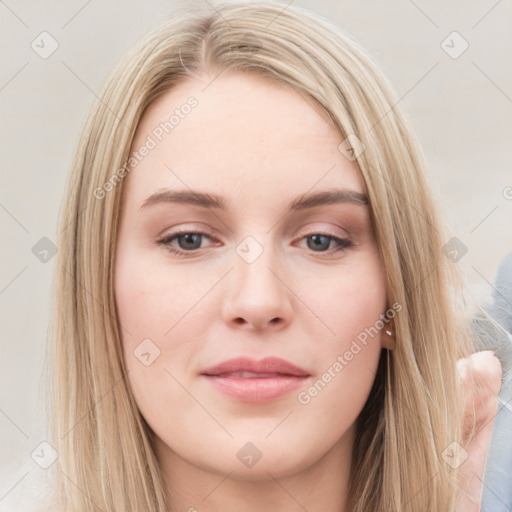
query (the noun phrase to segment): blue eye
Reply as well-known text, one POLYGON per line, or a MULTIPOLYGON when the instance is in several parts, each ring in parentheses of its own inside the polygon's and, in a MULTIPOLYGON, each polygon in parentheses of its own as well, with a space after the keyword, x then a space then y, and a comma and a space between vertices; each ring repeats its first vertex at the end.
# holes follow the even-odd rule
POLYGON ((348 240, 344 240, 330 235, 322 234, 315 234, 304 237, 308 239, 308 248, 312 249, 315 252, 328 252, 321 249, 324 248, 328 249, 331 243, 331 241, 335 241, 338 245, 338 250, 349 247, 351 244, 348 240), (313 242, 310 244, 309 242, 313 242))
MULTIPOLYGON (((195 256, 201 247, 201 241, 202 237, 211 238, 208 234, 202 232, 185 231, 178 232, 168 235, 157 241, 157 244, 164 246, 170 252, 175 255, 187 257, 195 256), (175 240, 179 246, 172 245, 175 240)), ((301 240, 308 239, 307 246, 312 252, 327 254, 331 254, 351 247, 353 244, 349 239, 341 239, 332 235, 319 233, 315 233, 301 238, 301 240), (332 242, 336 243, 334 248, 330 248, 332 242)))
POLYGON ((184 231, 169 235, 157 241, 157 243, 166 247, 171 253, 187 256, 199 249, 201 245, 201 237, 210 237, 205 233, 184 231), (177 248, 170 244, 176 239, 180 248, 177 248))

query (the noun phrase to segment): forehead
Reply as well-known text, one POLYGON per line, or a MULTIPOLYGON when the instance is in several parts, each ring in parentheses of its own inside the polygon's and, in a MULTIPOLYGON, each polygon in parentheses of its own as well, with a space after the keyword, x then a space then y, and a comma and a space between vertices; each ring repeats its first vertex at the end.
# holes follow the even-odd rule
POLYGON ((162 187, 208 190, 231 197, 236 193, 249 191, 256 200, 273 197, 287 202, 290 197, 307 191, 315 187, 324 188, 340 187, 360 191, 364 189, 361 175, 355 164, 344 157, 338 148, 342 138, 315 103, 287 86, 253 74, 226 72, 219 75, 187 80, 162 94, 147 108, 138 126, 132 146, 132 152, 137 151, 145 145, 152 145, 151 149, 129 174, 127 186, 129 195, 140 198, 162 187))

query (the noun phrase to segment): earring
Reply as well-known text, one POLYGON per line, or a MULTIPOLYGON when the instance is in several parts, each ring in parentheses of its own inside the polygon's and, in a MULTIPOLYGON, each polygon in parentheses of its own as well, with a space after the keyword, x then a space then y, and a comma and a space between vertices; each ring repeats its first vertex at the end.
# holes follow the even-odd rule
POLYGON ((393 336, 393 332, 390 330, 385 330, 386 334, 389 336, 393 336))

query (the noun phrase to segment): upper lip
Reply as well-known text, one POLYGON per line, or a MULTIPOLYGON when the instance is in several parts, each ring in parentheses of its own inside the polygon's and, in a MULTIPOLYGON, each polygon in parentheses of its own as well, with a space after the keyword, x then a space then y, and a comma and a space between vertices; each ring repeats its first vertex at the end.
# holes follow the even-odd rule
POLYGON ((307 371, 283 359, 276 357, 269 357, 259 360, 259 361, 245 357, 240 357, 233 359, 227 360, 217 365, 204 370, 201 374, 205 375, 216 376, 224 373, 239 372, 268 373, 276 373, 284 375, 289 375, 301 377, 306 377, 310 375, 307 371))

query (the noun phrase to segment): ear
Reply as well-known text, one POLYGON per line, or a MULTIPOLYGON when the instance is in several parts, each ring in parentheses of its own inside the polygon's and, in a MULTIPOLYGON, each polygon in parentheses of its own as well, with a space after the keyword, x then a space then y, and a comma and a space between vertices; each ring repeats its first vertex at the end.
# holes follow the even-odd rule
POLYGON ((381 332, 381 344, 382 348, 387 348, 385 349, 393 350, 396 344, 395 331, 395 326, 392 320, 389 324, 385 325, 381 332))

